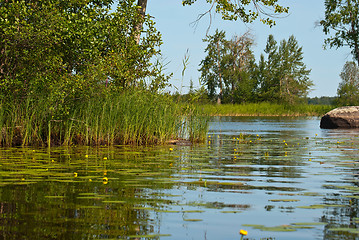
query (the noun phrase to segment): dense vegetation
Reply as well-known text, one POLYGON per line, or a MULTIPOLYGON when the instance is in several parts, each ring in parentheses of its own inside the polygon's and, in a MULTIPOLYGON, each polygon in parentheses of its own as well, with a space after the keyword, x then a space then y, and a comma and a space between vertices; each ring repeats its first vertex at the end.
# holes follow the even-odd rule
POLYGON ((200 65, 201 79, 206 88, 209 99, 217 99, 217 103, 238 103, 261 102, 268 102, 290 104, 296 104, 304 101, 312 85, 312 81, 308 77, 310 72, 303 62, 303 52, 294 36, 290 36, 288 40, 282 40, 279 45, 271 34, 268 38, 266 47, 264 51, 265 55, 261 55, 260 60, 256 63, 252 48, 254 41, 252 37, 248 32, 240 36, 235 36, 230 40, 225 39, 225 32, 217 30, 214 35, 207 37, 204 41, 209 43, 205 50, 207 55, 200 65))
POLYGON ((346 62, 340 75, 340 76, 342 80, 339 85, 337 90, 337 94, 338 96, 336 100, 336 104, 341 105, 359 105, 359 68, 355 62, 346 62))
POLYGON ((206 104, 200 105, 205 113, 212 116, 288 116, 292 117, 301 116, 322 116, 327 112, 333 109, 333 105, 320 105, 298 104, 294 105, 280 104, 264 102, 258 103, 232 104, 224 104, 218 105, 210 104, 206 104))
POLYGON ((328 37, 325 41, 326 46, 337 48, 345 46, 350 47, 353 58, 357 61, 355 62, 359 65, 359 0, 325 0, 325 17, 320 22, 324 32, 328 37))
POLYGON ((325 17, 320 22, 320 24, 323 28, 324 33, 329 36, 325 40, 325 46, 332 48, 339 48, 345 46, 350 48, 353 59, 355 62, 350 61, 345 64, 340 75, 342 81, 338 87, 337 92, 338 97, 336 103, 339 105, 359 105, 359 67, 358 69, 359 61, 359 0, 325 0, 325 17))
POLYGON ((194 121, 199 120, 191 115, 195 112, 173 104, 167 96, 157 93, 166 86, 169 76, 162 74, 162 66, 158 58, 160 53, 161 35, 156 29, 150 16, 142 16, 133 0, 119 1, 117 8, 113 9, 112 1, 44 0, 46 1, 0 1, 0 126, 1 130, 0 143, 6 145, 50 144, 52 142, 60 144, 82 143, 93 144, 134 143, 139 144, 161 142, 166 140, 185 136, 194 140, 201 137, 197 131, 193 131, 194 121))

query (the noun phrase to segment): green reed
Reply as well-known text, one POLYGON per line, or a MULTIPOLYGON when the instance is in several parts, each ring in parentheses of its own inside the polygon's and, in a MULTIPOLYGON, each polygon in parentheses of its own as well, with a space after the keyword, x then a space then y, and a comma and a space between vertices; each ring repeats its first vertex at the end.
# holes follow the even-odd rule
POLYGON ((217 105, 211 104, 201 105, 201 107, 206 114, 214 116, 320 116, 333 109, 335 107, 328 105, 310 105, 306 104, 286 105, 270 103, 266 102, 260 103, 236 104, 227 104, 217 105))
POLYGON ((98 97, 80 101, 69 108, 65 115, 54 114, 48 110, 52 107, 44 99, 30 100, 17 104, 2 104, 0 111, 0 126, 1 130, 0 141, 3 146, 20 145, 69 145, 73 144, 90 145, 132 144, 136 145, 149 144, 162 144, 169 140, 176 139, 188 139, 192 141, 203 141, 206 135, 208 126, 206 117, 194 106, 178 104, 169 96, 151 93, 147 91, 134 91, 98 97))

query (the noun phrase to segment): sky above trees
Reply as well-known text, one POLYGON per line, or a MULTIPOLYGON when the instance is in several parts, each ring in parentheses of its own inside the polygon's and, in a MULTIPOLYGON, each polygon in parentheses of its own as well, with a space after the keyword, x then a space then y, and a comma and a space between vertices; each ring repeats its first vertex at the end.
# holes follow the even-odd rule
POLYGON ((316 26, 316 22, 320 21, 324 16, 324 0, 284 0, 279 2, 290 7, 290 15, 286 17, 276 19, 276 26, 271 28, 257 21, 253 24, 245 24, 239 21, 235 22, 223 21, 220 15, 216 15, 212 16, 212 21, 209 31, 210 20, 209 16, 205 16, 197 24, 192 24, 197 18, 199 14, 203 13, 208 10, 209 6, 205 1, 199 1, 191 6, 183 7, 180 0, 173 1, 163 0, 149 0, 147 7, 147 13, 153 16, 158 30, 162 33, 164 43, 161 48, 164 58, 164 63, 168 63, 166 71, 175 73, 171 81, 174 87, 170 91, 179 91, 186 94, 191 79, 195 87, 199 87, 199 78, 200 74, 198 71, 200 62, 206 56, 204 51, 206 44, 201 40, 206 37, 206 33, 213 34, 217 28, 225 31, 228 38, 235 34, 240 35, 250 29, 255 38, 255 44, 253 48, 257 61, 261 53, 263 53, 266 43, 269 34, 273 34, 276 40, 288 39, 289 35, 294 35, 298 41, 299 45, 303 47, 304 57, 304 62, 311 71, 310 77, 314 84, 313 89, 309 95, 310 97, 321 96, 336 96, 338 86, 341 80, 339 75, 346 61, 351 61, 352 59, 349 48, 333 49, 323 50, 325 35, 320 26, 316 26), (183 60, 187 57, 189 57, 184 76, 182 75, 183 65, 183 60))

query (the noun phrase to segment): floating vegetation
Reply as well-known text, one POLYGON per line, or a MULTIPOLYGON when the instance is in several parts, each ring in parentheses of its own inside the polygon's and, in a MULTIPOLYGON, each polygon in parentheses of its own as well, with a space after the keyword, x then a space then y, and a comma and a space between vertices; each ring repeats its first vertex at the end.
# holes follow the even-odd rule
POLYGON ((66 197, 64 196, 45 196, 45 198, 54 199, 63 199, 66 197))
POLYGON ((242 226, 249 227, 263 231, 278 232, 293 232, 297 229, 292 226, 288 225, 284 225, 272 227, 267 227, 263 225, 251 224, 242 224, 242 226))
POLYGON ((275 202, 297 202, 301 200, 296 199, 271 199, 268 201, 275 202))
POLYGON ((146 239, 152 238, 165 237, 169 237, 173 235, 170 234, 148 234, 144 235, 131 235, 127 237, 135 239, 143 238, 146 239))
MULTIPOLYGON (((20 239, 26 235, 21 235, 22 228, 18 223, 35 224, 45 230, 32 228, 36 235, 49 239, 66 238, 65 224, 69 224, 84 238, 98 238, 105 236, 109 239, 156 239, 168 237, 170 239, 202 238, 203 230, 214 239, 238 239, 238 221, 258 224, 252 225, 247 237, 251 239, 260 239, 264 231, 273 232, 273 239, 289 239, 304 232, 312 239, 319 236, 330 227, 332 234, 339 238, 356 233, 355 226, 359 223, 359 219, 352 217, 358 203, 357 168, 335 164, 349 159, 335 141, 325 141, 320 137, 303 137, 303 131, 293 139, 296 130, 291 124, 283 126, 280 119, 275 118, 272 123, 279 128, 278 135, 270 129, 264 133, 261 126, 252 130, 252 122, 247 126, 249 130, 241 135, 238 131, 217 130, 212 134, 208 143, 189 146, 129 146, 84 147, 80 146, 37 149, 25 148, 3 149, 0 153, 0 199, 2 203, 4 223, 1 228, 20 239), (328 225, 324 228, 325 223, 311 221, 319 221, 328 219, 328 225), (223 231, 216 231, 218 221, 223 231), (205 227, 199 233, 198 225, 205 227), (301 219, 299 223, 289 223, 301 219), (258 137, 256 131, 262 131, 258 137)), ((345 141, 340 141, 345 150, 345 141)), ((262 124, 262 119, 258 119, 258 124, 262 124)), ((229 118, 230 124, 236 124, 229 118)))
POLYGON ((181 212, 186 213, 202 213, 206 211, 202 210, 184 210, 181 212))
POLYGON ((184 221, 191 222, 199 222, 204 220, 202 219, 183 219, 184 221))
POLYGON ((232 210, 234 211, 227 210, 229 211, 219 211, 222 213, 226 213, 224 214, 228 213, 232 213, 237 214, 235 213, 240 213, 243 211, 238 211, 232 210))
POLYGON ((157 209, 154 211, 161 213, 179 213, 182 211, 172 210, 167 210, 157 209))
POLYGON ((359 199, 359 195, 344 195, 346 196, 342 196, 348 198, 359 199))
POLYGON ((347 232, 353 234, 359 234, 359 229, 349 228, 342 227, 340 228, 329 228, 328 231, 337 232, 347 232))
POLYGON ((305 193, 301 193, 300 195, 305 196, 311 196, 309 197, 318 196, 322 196, 324 195, 316 192, 303 192, 305 193))
POLYGON ((120 204, 126 203, 126 201, 116 200, 115 200, 105 200, 101 202, 105 203, 118 204, 120 204))
POLYGON ((327 225, 327 223, 321 222, 300 222, 296 223, 292 223, 291 225, 298 226, 314 226, 327 225))
POLYGON ((297 208, 308 209, 321 209, 335 207, 346 207, 346 205, 332 204, 321 204, 323 205, 318 204, 318 205, 301 206, 297 206, 297 208))
POLYGON ((301 222, 303 223, 293 223, 289 225, 283 225, 272 227, 268 227, 263 225, 251 224, 242 224, 242 226, 248 227, 252 227, 252 228, 261 230, 262 231, 281 232, 292 232, 297 230, 298 229, 311 229, 315 227, 315 226, 319 226, 326 225, 326 223, 319 222, 315 222, 307 223, 301 222))

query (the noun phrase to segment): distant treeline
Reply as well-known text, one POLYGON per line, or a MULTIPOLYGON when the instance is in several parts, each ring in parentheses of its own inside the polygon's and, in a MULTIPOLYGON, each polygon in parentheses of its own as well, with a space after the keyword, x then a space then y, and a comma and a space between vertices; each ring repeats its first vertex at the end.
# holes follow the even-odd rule
POLYGON ((324 96, 320 97, 308 98, 307 102, 309 103, 307 104, 314 105, 335 105, 337 98, 338 97, 333 97, 324 96))

